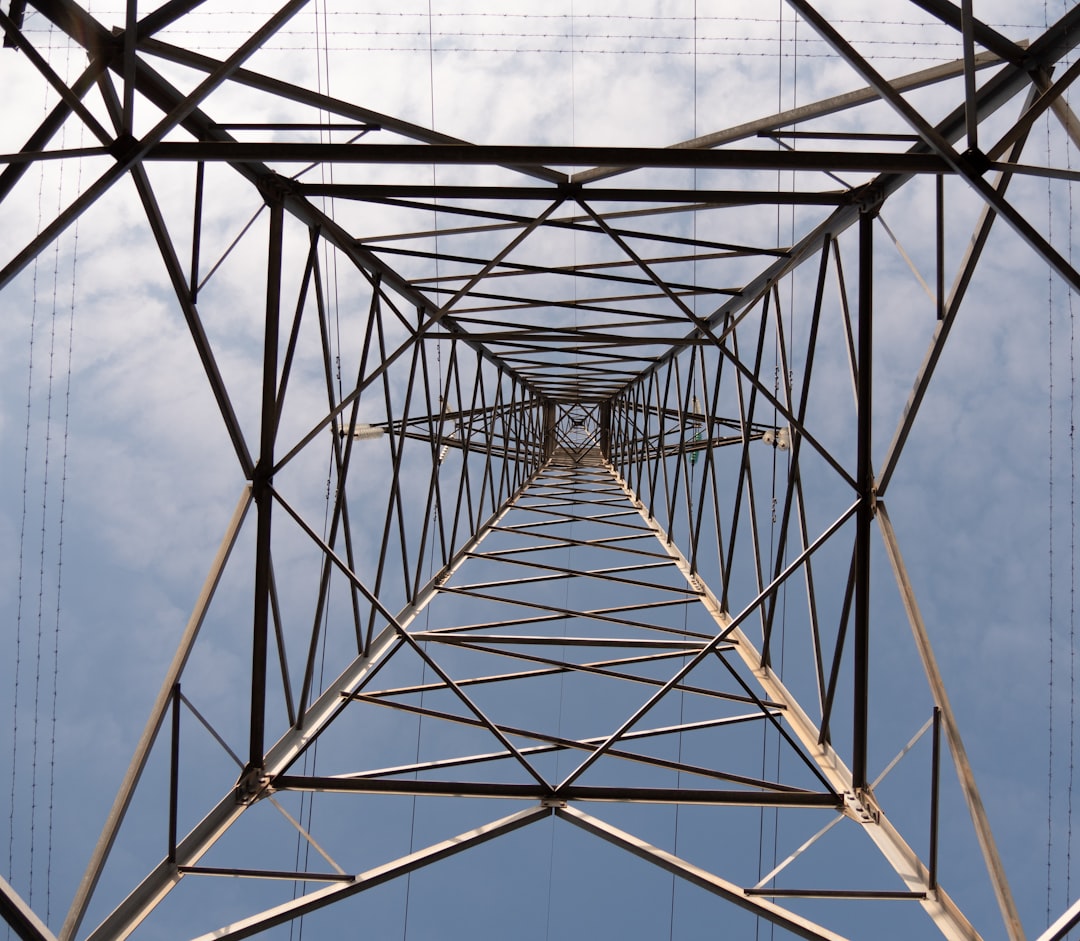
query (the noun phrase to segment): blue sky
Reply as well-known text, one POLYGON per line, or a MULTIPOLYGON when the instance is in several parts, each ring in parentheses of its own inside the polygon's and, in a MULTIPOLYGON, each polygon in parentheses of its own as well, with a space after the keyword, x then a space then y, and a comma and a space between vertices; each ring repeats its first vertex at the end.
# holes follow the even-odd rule
MULTIPOLYGON (((5 565, 2 687, 12 726, 0 751, 0 779, 10 795, 4 875, 57 928, 244 483, 129 180, 124 180, 0 293, 0 424, 4 437, 0 537, 5 565)), ((1030 938, 1078 894, 1069 874, 1072 771, 1074 528, 1072 299, 1029 247, 998 223, 886 499, 1030 938)), ((575 4, 529 14, 524 4, 467 17, 464 7, 339 12, 325 55, 312 32, 322 9, 308 8, 251 66, 476 143, 664 145, 857 87, 860 81, 782 7, 575 4)), ((704 937, 731 908, 562 822, 547 820, 381 888, 346 909, 376 930, 415 937, 502 936, 510 918, 523 918, 522 934, 704 937)), ((249 515, 183 687, 243 756, 254 514, 249 515)), ((243 428, 256 435, 266 211, 201 291, 200 307, 243 428)), ((875 460, 883 455, 934 325, 932 304, 878 227, 875 460)), ((430 801, 374 797, 355 816, 334 796, 315 805, 320 832, 368 865, 515 810, 430 801)), ((875 534, 875 767, 881 768, 927 718, 930 698, 875 534)), ((903 3, 881 13, 849 5, 821 6, 888 76, 958 56, 955 36, 905 25, 925 18, 903 3)), ((86 926, 103 915, 162 854, 163 757, 156 755, 86 926)), ((29 175, 0 206, 3 263, 106 163, 55 162, 29 175)), ((746 813, 680 812, 605 807, 600 815, 670 850, 677 837, 689 859, 760 823, 746 813)), ((954 784, 948 779, 942 880, 989 938, 1003 937, 954 784)), ((813 400, 814 428, 839 447, 849 438, 852 408, 833 287, 813 400)), ((261 206, 259 194, 221 167, 209 168, 203 259, 217 258, 261 206)), ((386 442, 376 442, 353 483, 360 571, 374 573, 387 484, 386 442)), ((17 151, 51 99, 17 54, 4 50, 5 152, 17 151)), ((918 181, 887 204, 882 215, 925 278, 933 272, 929 183, 918 181)), ((1068 256, 1073 235, 1070 184, 1016 180, 1010 198, 1068 256)), ((193 823, 233 783, 237 768, 192 722, 184 745, 209 768, 188 778, 183 814, 193 823)), ((209 888, 198 923, 187 929, 192 904, 178 892, 138 937, 192 936, 237 916, 231 884, 209 888)), ((293 534, 274 548, 287 606, 298 619, 311 606, 318 563, 309 542, 293 534)), ((807 229, 811 214, 787 211, 767 217, 700 214, 701 233, 748 243, 807 229)), ((305 429, 325 403, 317 344, 306 332, 283 433, 305 429)), ((341 322, 339 353, 355 363, 370 289, 340 263, 331 307, 341 322)), ((189 168, 155 164, 149 170, 178 245, 188 246, 193 178, 189 168)), ((311 520, 323 520, 328 458, 322 449, 295 462, 280 483, 311 520)), ((191 32, 173 37, 219 56, 265 13, 193 15, 191 32)), ((923 841, 923 805, 907 796, 924 785, 925 740, 880 792, 923 841)), ((1057 5, 976 4, 976 13, 1011 36, 1033 38, 1057 5)), ((961 183, 949 181, 947 268, 955 271, 980 206, 961 183)), ((396 762, 425 724, 401 718, 359 725, 396 762)), ((517 256, 590 260, 590 239, 546 231, 517 256)), ((1058 123, 1038 122, 1024 162, 1071 166, 1058 123)), ((480 170, 419 167, 370 177, 428 183, 485 180, 480 170)), ((810 263, 780 289, 800 338, 815 266, 810 263)), ((430 467, 419 462, 405 471, 406 519, 420 526, 430 467)), ((823 498, 811 511, 820 527, 840 511, 843 496, 808 459, 807 474, 823 498)), ((27 26, 64 74, 77 73, 82 60, 34 19, 27 26)), ((289 225, 285 297, 296 298, 306 245, 301 226, 289 225)), ((284 118, 251 92, 228 92, 216 103, 224 113, 284 118)), ((339 218, 372 234, 400 222, 392 213, 341 205, 339 218)), ((839 929, 855 937, 886 937, 857 902, 839 929)), ((268 844, 285 853, 296 831, 262 805, 268 844)), ((955 83, 946 94, 911 93, 934 120, 959 100, 955 83)), ((445 626, 468 613, 441 597, 429 616, 445 626)), ((361 420, 382 421, 387 409, 377 397, 362 401, 361 420)), ((392 398, 400 404, 409 376, 404 364, 392 373, 392 398)), ((415 213, 416 227, 452 225, 444 214, 415 213)), ((800 623, 806 590, 791 588, 792 624, 800 623)), ((911 937, 907 909, 896 904, 896 937, 911 937)), ((309 917, 309 932, 331 931, 328 913, 309 917)), ((665 185, 688 185, 690 170, 661 174, 665 185)), ((777 847, 793 846, 801 824, 778 833, 777 847)), ((449 371, 450 343, 427 352, 449 371)), ((162 66, 182 87, 194 81, 175 66, 162 66)), ((330 656, 347 651, 347 633, 331 640, 330 656)), ((144 131, 157 117, 147 105, 136 116, 144 131)), ((109 26, 123 17, 94 6, 93 13, 109 26)), ((349 602, 340 585, 332 599, 334 615, 349 602)), ((823 858, 846 859, 845 836, 823 858)), ((896 121, 870 109, 870 119, 897 131, 896 121)), ((400 590, 388 581, 387 604, 401 606, 400 590)), ((90 143, 72 126, 64 145, 90 143)))

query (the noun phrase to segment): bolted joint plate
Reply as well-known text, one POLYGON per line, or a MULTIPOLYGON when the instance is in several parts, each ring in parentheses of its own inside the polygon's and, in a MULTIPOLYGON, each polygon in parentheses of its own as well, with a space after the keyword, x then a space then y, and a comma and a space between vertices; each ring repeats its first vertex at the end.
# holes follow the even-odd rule
POLYGON ((236 803, 247 806, 268 795, 272 792, 270 775, 265 772, 265 768, 248 766, 242 774, 235 788, 236 803))
POLYGON ((857 822, 864 824, 875 824, 880 822, 881 812, 871 791, 867 787, 856 791, 847 791, 843 793, 845 813, 857 822))

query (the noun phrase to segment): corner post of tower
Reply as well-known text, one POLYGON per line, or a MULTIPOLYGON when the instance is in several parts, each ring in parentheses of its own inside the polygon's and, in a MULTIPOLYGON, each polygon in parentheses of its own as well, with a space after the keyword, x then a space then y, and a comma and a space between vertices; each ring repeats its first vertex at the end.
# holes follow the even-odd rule
POLYGON ((599 446, 602 459, 607 462, 610 461, 611 445, 611 405, 610 401, 605 401, 600 404, 599 411, 599 446))
POLYGON ((861 790, 867 786, 867 748, 869 732, 870 562, 871 533, 874 510, 874 484, 871 447, 872 432, 873 284, 873 224, 880 208, 880 201, 875 200, 860 211, 858 234, 859 254, 857 368, 857 431, 856 482, 859 504, 856 519, 855 554, 853 734, 852 773, 854 789, 861 790))
POLYGON ((267 263, 262 387, 260 409, 260 448, 252 479, 253 499, 257 509, 254 584, 249 755, 240 786, 241 793, 256 789, 264 766, 268 644, 272 571, 271 566, 271 521, 273 502, 272 486, 277 425, 279 323, 281 302, 284 213, 284 192, 276 187, 266 187, 263 194, 270 211, 267 263))
POLYGON ((543 456, 545 462, 551 459, 555 451, 557 416, 557 412, 554 402, 546 401, 543 406, 543 456))

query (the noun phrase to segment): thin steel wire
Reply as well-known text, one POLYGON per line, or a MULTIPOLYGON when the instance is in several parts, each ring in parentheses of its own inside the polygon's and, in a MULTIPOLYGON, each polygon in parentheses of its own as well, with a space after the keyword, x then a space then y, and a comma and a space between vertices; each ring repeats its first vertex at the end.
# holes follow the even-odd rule
MULTIPOLYGON (((1048 654, 1048 747, 1047 770, 1047 844, 1046 867, 1046 925, 1051 924, 1053 905, 1053 823, 1055 706, 1054 701, 1055 648, 1054 637, 1054 521, 1055 516, 1054 497, 1055 484, 1054 465, 1055 448, 1054 435, 1054 308, 1053 274, 1047 272, 1048 383, 1048 654)), ((1047 216, 1048 238, 1053 239, 1053 201, 1052 182, 1047 179, 1047 216)), ((1046 121, 1046 152, 1048 164, 1051 157, 1051 130, 1049 115, 1046 121)), ((1046 0, 1043 5, 1044 25, 1050 24, 1046 0)))
MULTIPOLYGON (((431 129, 435 130, 434 48, 432 30, 433 17, 431 0, 427 1, 427 22, 428 28, 427 43, 429 81, 429 113, 431 129)), ((405 894, 402 931, 402 941, 407 941, 410 909, 412 872, 407 872, 405 878, 405 894)), ((415 835, 417 798, 414 794, 411 800, 409 834, 409 853, 415 850, 415 835)), ((436 282, 439 276, 438 218, 437 199, 433 217, 435 268, 436 282)), ((415 764, 419 766, 424 715, 417 716, 417 725, 415 749, 415 764)), ((421 677, 420 708, 423 709, 427 679, 427 659, 421 658, 421 677)), ((432 518, 432 546, 429 558, 429 580, 433 573, 437 519, 432 518)), ((442 394, 441 350, 437 349, 440 376, 439 385, 440 399, 442 394)), ((430 625, 430 604, 425 607, 425 633, 430 625)), ((431 170, 433 188, 437 183, 437 167, 432 163, 431 170)), ((425 640, 422 645, 425 651, 429 645, 425 640)), ((463 464, 469 459, 466 454, 463 458, 463 464)), ((419 778, 419 771, 415 771, 414 778, 419 778)), ((467 473, 463 465, 462 474, 467 473)), ((437 505, 432 510, 437 513, 437 505)))
MULTIPOLYGON (((317 90, 323 94, 324 74, 326 83, 325 94, 330 95, 325 27, 326 5, 316 1, 313 7, 315 46, 317 90)), ((323 538, 327 538, 330 525, 331 494, 333 490, 334 459, 332 454, 328 463, 324 503, 323 538)), ((331 256, 324 244, 325 277, 333 283, 333 294, 327 289, 327 295, 334 297, 335 317, 337 313, 336 252, 331 256)), ((314 794, 301 794, 300 818, 307 833, 312 833, 314 794)), ((300 871, 301 852, 304 872, 309 868, 311 845, 298 828, 296 855, 297 870, 300 871)), ((322 651, 320 662, 320 685, 325 672, 326 636, 329 628, 330 600, 328 595, 324 613, 322 651)), ((305 752, 303 760, 304 773, 307 775, 310 761, 311 774, 315 772, 319 744, 317 740, 310 750, 305 752)), ((336 331, 337 352, 334 359, 339 399, 342 395, 340 363, 340 328, 336 331)), ((303 916, 289 922, 289 936, 292 940, 294 929, 299 940, 303 937, 305 920, 303 916)), ((323 207, 330 217, 334 217, 334 197, 322 197, 323 207)), ((292 890, 294 899, 306 884, 294 881, 292 890)), ((327 169, 324 162, 320 167, 320 180, 327 183, 327 169)), ((320 143, 329 140, 329 134, 320 127, 319 134, 320 143)), ((325 122, 324 112, 319 109, 319 124, 325 122)), ((333 182, 333 165, 330 169, 330 182, 333 182)))
MULTIPOLYGON (((1069 395, 1070 510, 1070 582, 1069 635, 1069 689, 1070 697, 1068 759, 1065 887, 1067 904, 1072 899, 1071 882, 1071 854, 1073 823, 1073 797, 1076 727, 1076 594, 1077 547, 1076 532, 1076 403, 1076 336, 1073 292, 1068 290, 1069 349, 1070 390, 1069 395)), ((1071 265, 1073 258, 1073 184, 1067 182, 1067 253, 1071 265)), ((1067 138, 1064 143, 1067 169, 1071 169, 1071 149, 1067 138)))
MULTIPOLYGON (((17 566, 16 617, 14 647, 12 691, 12 751, 10 785, 8 850, 8 872, 14 875, 15 805, 16 807, 19 730, 19 707, 22 658, 22 624, 25 532, 26 528, 33 384, 34 336, 36 331, 38 262, 35 258, 32 271, 30 331, 29 331, 25 428, 22 476, 22 491, 18 562, 17 566)), ((44 172, 42 168, 38 191, 38 218, 40 227, 44 172)))
MULTIPOLYGON (((79 223, 77 219, 73 227, 72 243, 71 284, 69 307, 66 370, 62 435, 61 475, 57 536, 57 551, 55 596, 56 604, 52 651, 52 682, 50 716, 50 739, 47 822, 46 902, 45 923, 51 919, 51 901, 56 755, 61 638, 64 531, 67 491, 72 372, 76 299, 79 223)), ((81 187, 81 161, 78 165, 76 191, 81 187)))

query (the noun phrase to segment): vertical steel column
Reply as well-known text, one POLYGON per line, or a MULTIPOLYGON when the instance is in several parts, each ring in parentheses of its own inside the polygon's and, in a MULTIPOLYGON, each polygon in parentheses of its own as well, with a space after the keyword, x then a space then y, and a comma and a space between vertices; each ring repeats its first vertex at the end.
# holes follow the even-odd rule
POLYGON ((941 724, 942 711, 940 706, 935 705, 933 712, 932 741, 932 767, 931 788, 930 831, 928 861, 929 878, 928 885, 931 890, 936 890, 938 886, 937 875, 939 816, 941 724))
POLYGON ((944 213, 944 174, 936 174, 936 225, 935 229, 936 247, 936 305, 937 320, 942 322, 945 318, 947 302, 945 291, 945 236, 944 213))
POLYGON ((867 786, 868 697, 870 596, 870 537, 873 512, 874 481, 871 458, 872 398, 872 300, 873 224, 878 210, 876 206, 871 209, 864 209, 859 219, 859 255, 857 417, 857 469, 856 478, 860 503, 856 516, 854 628, 853 727, 852 782, 855 791, 867 786))
POLYGON ((174 863, 176 859, 177 830, 179 791, 179 752, 180 730, 180 682, 173 685, 171 712, 171 733, 168 837, 168 851, 167 860, 174 863))
POLYGON ((205 162, 199 161, 196 166, 195 194, 194 198, 192 244, 191 253, 189 289, 192 304, 197 303, 199 284, 199 269, 201 246, 201 237, 205 175, 205 162))
POLYGON ((271 521, 273 496, 271 488, 276 428, 277 375, 283 224, 283 198, 278 192, 266 195, 270 212, 261 410, 260 453, 253 473, 252 490, 258 513, 254 583, 254 609, 249 760, 245 775, 250 787, 264 765, 265 708, 271 567, 271 521))
POLYGON ((550 402, 544 402, 543 460, 545 461, 549 460, 553 454, 555 449, 555 430, 558 420, 554 403, 550 402))

